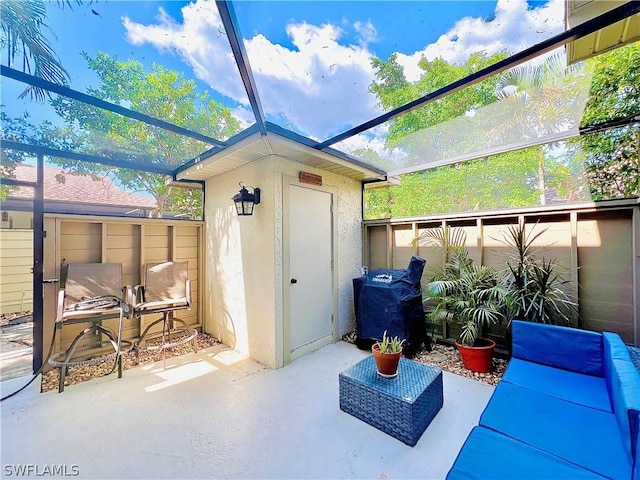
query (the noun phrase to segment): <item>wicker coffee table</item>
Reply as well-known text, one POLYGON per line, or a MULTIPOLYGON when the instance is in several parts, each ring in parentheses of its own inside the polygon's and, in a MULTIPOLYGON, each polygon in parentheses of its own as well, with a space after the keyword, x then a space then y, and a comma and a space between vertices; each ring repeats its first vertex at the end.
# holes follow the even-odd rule
POLYGON ((370 356, 339 374, 340 409, 358 418, 409 445, 413 447, 443 405, 443 394, 442 373, 440 369, 402 358, 399 365, 398 376, 394 378, 383 378, 377 374, 373 356, 370 356))

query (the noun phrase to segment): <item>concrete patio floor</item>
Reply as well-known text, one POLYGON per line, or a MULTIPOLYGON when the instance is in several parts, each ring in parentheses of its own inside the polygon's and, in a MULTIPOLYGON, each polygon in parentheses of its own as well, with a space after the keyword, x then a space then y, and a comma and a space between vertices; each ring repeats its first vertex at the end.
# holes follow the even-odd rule
MULTIPOLYGON (((68 473, 78 472, 77 478, 253 478, 358 478, 385 479, 408 478, 439 479, 445 476, 469 431, 476 423, 494 388, 457 375, 444 372, 444 406, 416 445, 412 448, 340 410, 338 400, 338 373, 367 355, 350 344, 339 342, 298 360, 279 370, 271 370, 222 346, 167 360, 167 369, 163 371, 161 363, 125 371, 122 380, 115 374, 66 388, 64 393, 39 394, 39 382, 1 404, 1 445, 3 478, 20 465, 31 465, 40 470, 62 465, 68 473)), ((23 378, 1 382, 2 396, 24 383, 23 378)))

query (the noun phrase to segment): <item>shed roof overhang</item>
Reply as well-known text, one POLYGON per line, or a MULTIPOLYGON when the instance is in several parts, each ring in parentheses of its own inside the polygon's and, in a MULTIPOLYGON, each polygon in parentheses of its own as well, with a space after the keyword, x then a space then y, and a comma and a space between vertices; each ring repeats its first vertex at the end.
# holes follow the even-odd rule
POLYGON ((176 180, 196 180, 200 181, 215 177, 268 157, 279 157, 351 178, 363 182, 386 179, 386 171, 367 164, 352 156, 331 148, 319 149, 314 147, 315 141, 280 127, 270 122, 265 122, 266 134, 262 135, 257 124, 228 140, 228 146, 221 148, 215 148, 195 159, 175 174, 176 180))
MULTIPOLYGON (((567 64, 570 65, 632 42, 640 40, 640 14, 635 14, 598 30, 571 42, 567 46, 567 64)), ((576 27, 623 4, 633 3, 629 0, 566 0, 565 7, 565 21, 567 30, 576 27)))

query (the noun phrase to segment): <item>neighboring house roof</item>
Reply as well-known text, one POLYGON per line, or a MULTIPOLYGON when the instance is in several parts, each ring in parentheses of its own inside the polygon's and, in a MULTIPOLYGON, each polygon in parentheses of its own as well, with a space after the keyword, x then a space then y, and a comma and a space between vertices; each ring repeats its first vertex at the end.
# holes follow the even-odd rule
MULTIPOLYGON (((155 209, 156 203, 154 197, 124 191, 110 179, 106 178, 96 179, 89 175, 80 175, 64 174, 62 169, 54 167, 44 167, 44 197, 46 202, 68 202, 97 205, 129 207, 138 207, 148 209, 155 209), (64 175, 64 183, 58 182, 57 175, 64 175)), ((36 166, 27 164, 18 164, 14 172, 16 180, 32 182, 36 182, 36 166)), ((8 198, 23 199, 33 198, 33 192, 31 188, 20 187, 17 192, 12 192, 8 198)))

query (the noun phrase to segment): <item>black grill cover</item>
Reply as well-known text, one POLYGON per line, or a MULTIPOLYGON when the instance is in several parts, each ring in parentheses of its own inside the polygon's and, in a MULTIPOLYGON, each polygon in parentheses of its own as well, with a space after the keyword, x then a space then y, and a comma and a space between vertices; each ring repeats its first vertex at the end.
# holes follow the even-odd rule
POLYGON ((427 337, 420 282, 426 261, 422 257, 413 256, 407 269, 378 269, 370 271, 367 275, 353 279, 354 297, 357 331, 356 345, 363 349, 370 349, 372 344, 381 339, 386 329, 388 335, 406 339, 404 351, 406 356, 413 356, 424 342, 429 350, 431 340, 427 337))

